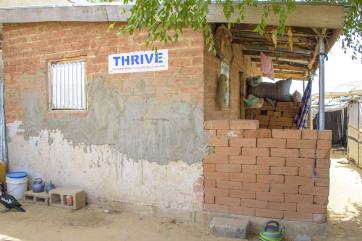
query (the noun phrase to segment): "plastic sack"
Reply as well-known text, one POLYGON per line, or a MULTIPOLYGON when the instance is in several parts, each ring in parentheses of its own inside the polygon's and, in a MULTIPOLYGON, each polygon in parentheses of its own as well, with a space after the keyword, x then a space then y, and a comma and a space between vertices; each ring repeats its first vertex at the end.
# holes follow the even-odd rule
POLYGON ((263 82, 258 85, 255 87, 250 87, 249 90, 249 94, 251 94, 257 97, 262 98, 268 98, 274 100, 281 101, 285 102, 292 101, 292 98, 289 92, 292 82, 291 78, 286 80, 281 80, 274 83, 263 82))
POLYGON ((262 83, 263 80, 261 76, 255 76, 257 77, 252 77, 247 79, 247 82, 249 86, 254 87, 258 86, 261 82, 262 83))
POLYGON ((300 103, 302 100, 302 94, 300 92, 296 90, 292 95, 292 98, 293 102, 300 103))
POLYGON ((248 98, 243 100, 245 101, 244 102, 247 108, 260 108, 262 107, 264 103, 264 99, 262 98, 255 97, 254 95, 248 95, 248 98))

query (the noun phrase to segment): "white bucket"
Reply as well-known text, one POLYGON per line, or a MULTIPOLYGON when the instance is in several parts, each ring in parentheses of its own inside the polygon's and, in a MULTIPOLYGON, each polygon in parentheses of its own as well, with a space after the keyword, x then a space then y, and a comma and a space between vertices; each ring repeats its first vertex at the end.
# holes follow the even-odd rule
POLYGON ((13 196, 17 199, 22 199, 24 195, 25 191, 27 191, 28 183, 28 177, 27 173, 23 172, 9 172, 6 177, 7 189, 8 194, 12 195, 13 196))

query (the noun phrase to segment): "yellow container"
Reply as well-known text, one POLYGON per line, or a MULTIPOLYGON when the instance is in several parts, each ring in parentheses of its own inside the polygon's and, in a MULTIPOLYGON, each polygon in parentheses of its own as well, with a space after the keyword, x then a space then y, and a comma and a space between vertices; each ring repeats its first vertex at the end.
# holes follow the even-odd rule
POLYGON ((1 162, 0 160, 0 182, 3 182, 4 183, 6 179, 6 168, 7 170, 6 166, 6 162, 1 162))

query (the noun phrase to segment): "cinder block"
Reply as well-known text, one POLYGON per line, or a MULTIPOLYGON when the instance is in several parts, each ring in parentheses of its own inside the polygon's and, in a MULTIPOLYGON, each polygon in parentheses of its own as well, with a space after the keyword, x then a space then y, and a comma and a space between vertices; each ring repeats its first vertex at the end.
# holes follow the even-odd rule
POLYGON ((243 199, 255 199, 256 197, 256 192, 254 191, 240 190, 232 189, 230 190, 229 191, 229 196, 231 197, 235 197, 243 199))
POLYGON ((229 130, 219 129, 215 132, 217 132, 217 136, 232 137, 242 137, 243 135, 243 130, 229 130))
POLYGON ((268 203, 267 201, 263 201, 252 199, 241 199, 241 206, 243 206, 253 208, 267 208, 268 203))
POLYGON ((296 184, 271 184, 270 191, 274 193, 278 193, 293 194, 297 194, 299 190, 298 189, 298 185, 296 184))
POLYGON ((230 173, 229 177, 230 179, 230 181, 238 181, 248 183, 255 183, 256 181, 256 174, 237 173, 230 173))
POLYGON ((229 207, 225 205, 213 204, 206 204, 205 202, 204 207, 204 209, 208 211, 217 212, 228 213, 229 211, 229 207))
POLYGON ((271 138, 271 130, 269 129, 258 129, 256 130, 244 130, 244 137, 247 138, 271 138))
POLYGON ((218 180, 217 183, 217 188, 232 189, 242 189, 242 184, 241 182, 233 181, 218 180))
POLYGON ((230 146, 233 147, 256 147, 256 138, 230 138, 230 146))
POLYGON ((24 201, 32 203, 34 203, 49 206, 49 200, 50 198, 48 193, 44 192, 39 193, 35 193, 31 190, 24 192, 24 201))
POLYGON ((271 167, 271 169, 270 170, 272 175, 285 175, 294 176, 298 175, 298 167, 271 167))
POLYGON ((313 195, 309 195, 293 194, 285 194, 285 202, 300 203, 307 203, 312 204, 313 202, 313 195))
POLYGON ((323 214, 327 213, 327 209, 326 205, 313 204, 309 204, 299 203, 297 205, 297 211, 300 212, 311 213, 315 214, 320 213, 318 214, 323 214))
POLYGON ((285 148, 286 146, 286 139, 268 138, 258 138, 257 142, 257 146, 260 147, 270 147, 281 148, 285 148))
POLYGON ((214 172, 216 170, 215 165, 216 164, 210 163, 212 164, 204 163, 203 166, 203 170, 207 172, 210 171, 210 172, 214 172))
POLYGON ((270 184, 274 183, 279 184, 283 184, 284 182, 284 178, 286 178, 282 175, 259 175, 261 174, 257 175, 257 182, 260 183, 268 183, 270 184))
POLYGON ((307 139, 315 140, 318 139, 318 131, 314 130, 302 130, 302 139, 306 140, 307 139))
POLYGON ((215 199, 215 203, 220 205, 235 206, 240 206, 240 198, 219 196, 216 196, 215 199))
POLYGON ((209 129, 230 129, 229 121, 227 120, 209 120, 204 122, 204 128, 208 130, 209 129))
POLYGON ((330 140, 318 140, 317 143, 317 149, 326 149, 330 150, 332 147, 332 141, 330 140))
POLYGON ((272 137, 274 138, 278 138, 295 139, 301 139, 301 132, 300 130, 296 130, 278 129, 273 129, 272 132, 272 137))
POLYGON ((313 179, 309 177, 297 176, 286 176, 285 179, 285 183, 288 184, 307 185, 313 185, 313 179))
POLYGON ((229 212, 233 214, 236 214, 250 216, 255 216, 255 208, 242 206, 230 206, 229 208, 229 212))
POLYGON ((300 149, 300 157, 309 158, 329 158, 330 156, 330 150, 326 149, 307 149, 300 149))
POLYGON ((229 141, 227 137, 219 136, 210 136, 208 139, 208 146, 222 146, 227 147, 229 143, 229 141))
POLYGON ((256 156, 230 156, 230 161, 228 161, 232 164, 241 164, 256 165, 257 161, 256 160, 256 156))
POLYGON ((269 202, 268 204, 268 208, 272 210, 290 211, 296 211, 297 207, 297 205, 296 203, 280 202, 269 202))
POLYGON ((268 156, 270 155, 270 151, 269 148, 249 147, 243 147, 242 150, 242 155, 245 156, 268 156))
POLYGON ((328 140, 332 140, 332 131, 330 130, 319 130, 318 133, 318 139, 328 140))
POLYGON ((271 156, 276 157, 299 157, 299 149, 293 149, 277 148, 271 148, 271 156))
POLYGON ((313 219, 312 213, 299 212, 289 211, 284 211, 284 217, 286 220, 293 221, 312 221, 313 219))
POLYGON ((78 209, 83 208, 86 204, 86 195, 84 191, 80 189, 79 189, 57 188, 55 189, 54 189, 49 192, 50 200, 50 205, 52 206, 56 206, 65 208, 78 209), (67 196, 71 196, 72 198, 72 204, 74 205, 67 205, 67 196))
POLYGON ((316 140, 305 140, 301 139, 301 140, 292 139, 288 139, 287 142, 287 148, 316 148, 316 140))
POLYGON ((234 129, 251 130, 249 129, 254 130, 259 128, 259 124, 258 120, 230 120, 230 129, 234 129))
POLYGON ((211 221, 209 226, 211 231, 214 235, 219 237, 236 238, 245 239, 247 235, 249 227, 249 220, 245 220, 232 218, 214 217, 211 221))
POLYGON ((204 170, 204 178, 207 179, 224 180, 229 180, 229 173, 225 172, 205 172, 204 170))
POLYGON ((313 167, 314 163, 314 160, 311 158, 295 158, 289 157, 287 158, 286 159, 286 166, 301 167, 313 167))
POLYGON ((281 157, 258 157, 257 160, 257 164, 263 166, 277 166, 284 167, 285 165, 285 158, 281 157))
POLYGON ((228 163, 229 159, 228 155, 226 154, 217 154, 213 153, 215 154, 210 154, 205 157, 204 158, 203 163, 228 163))
POLYGON ((266 192, 257 192, 256 195, 256 199, 262 201, 269 201, 284 202, 284 194, 280 193, 266 192))
POLYGON ((216 171, 219 172, 227 172, 240 173, 241 171, 241 165, 239 164, 216 164, 216 171))
POLYGON ((242 173, 245 174, 269 174, 270 172, 270 168, 268 166, 254 165, 242 165, 242 173))
POLYGON ((321 187, 309 185, 303 185, 299 187, 299 194, 313 195, 320 196, 328 197, 329 193, 329 188, 327 187, 321 187))
POLYGON ((241 147, 215 147, 215 154, 228 155, 240 155, 241 153, 241 147))
POLYGON ((259 192, 268 192, 270 189, 270 184, 266 183, 243 183, 242 186, 242 190, 245 190, 259 192))

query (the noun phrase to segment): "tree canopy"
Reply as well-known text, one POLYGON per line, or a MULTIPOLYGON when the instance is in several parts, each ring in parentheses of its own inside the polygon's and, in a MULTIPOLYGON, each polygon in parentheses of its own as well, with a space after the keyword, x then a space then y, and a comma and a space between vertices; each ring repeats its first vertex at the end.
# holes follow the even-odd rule
MULTIPOLYGON (((214 3, 223 5, 223 13, 228 23, 228 27, 232 27, 231 17, 237 15, 236 23, 240 22, 244 17, 245 9, 251 7, 257 7, 258 0, 244 0, 240 1, 230 0, 162 0, 123 0, 123 4, 132 4, 130 16, 126 25, 120 27, 119 34, 126 33, 133 34, 136 30, 140 30, 144 28, 149 31, 149 35, 146 44, 151 45, 158 41, 165 42, 177 42, 179 37, 185 28, 191 28, 196 31, 201 31, 204 36, 206 44, 210 51, 214 50, 213 34, 210 25, 206 22, 210 4, 214 3)), ((330 4, 342 4, 347 6, 348 11, 345 16, 345 21, 342 36, 342 45, 345 50, 352 49, 353 54, 352 57, 356 58, 362 54, 362 0, 322 0, 318 1, 314 0, 268 0, 263 2, 263 11, 259 23, 254 30, 262 36, 264 33, 264 29, 267 24, 266 19, 268 15, 273 13, 279 17, 279 23, 276 29, 276 33, 283 33, 286 29, 285 24, 288 17, 295 9, 296 4, 303 2, 330 4)), ((111 29, 116 25, 112 24, 111 29)), ((114 0, 104 0, 110 2, 114 0)))

